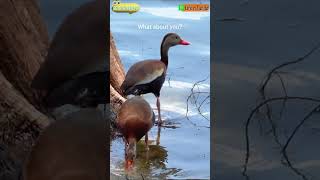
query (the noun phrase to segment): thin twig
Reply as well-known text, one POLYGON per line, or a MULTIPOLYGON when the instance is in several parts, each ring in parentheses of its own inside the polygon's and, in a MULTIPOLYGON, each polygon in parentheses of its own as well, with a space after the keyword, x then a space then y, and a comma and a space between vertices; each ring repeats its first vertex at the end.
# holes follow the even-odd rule
MULTIPOLYGON (((205 81, 209 78, 209 76, 204 79, 196 82, 197 83, 194 83, 191 89, 191 92, 187 98, 187 102, 186 113, 185 115, 188 120, 190 121, 189 116, 188 118, 189 108, 189 102, 191 98, 194 100, 194 103, 193 103, 196 107, 199 114, 206 119, 209 120, 206 116, 205 117, 201 111, 201 108, 205 101, 207 101, 209 99, 210 95, 204 98, 204 100, 199 103, 198 102, 200 94, 209 94, 209 92, 201 92, 199 87, 200 83, 204 82, 205 81), (193 90, 197 87, 198 91, 193 90)), ((192 123, 192 124, 196 125, 193 123, 192 123)))
POLYGON ((247 168, 250 156, 250 147, 249 130, 249 126, 253 116, 261 107, 265 106, 270 103, 275 101, 288 100, 297 100, 308 101, 313 102, 320 103, 320 99, 313 98, 307 97, 289 96, 285 96, 283 97, 277 97, 268 99, 262 102, 255 107, 251 112, 245 124, 245 133, 246 147, 246 151, 244 167, 242 173, 246 178, 247 176, 247 168))
POLYGON ((267 74, 265 82, 264 80, 261 86, 260 91, 265 91, 265 89, 273 74, 280 69, 289 65, 296 64, 300 62, 301 62, 309 57, 316 51, 319 49, 320 49, 320 43, 318 43, 309 51, 304 55, 294 60, 283 63, 279 65, 274 68, 268 73, 267 74))
MULTIPOLYGON (((282 88, 284 95, 284 96, 288 96, 286 88, 284 81, 279 72, 276 72, 276 74, 278 77, 281 83, 282 88)), ((280 112, 279 120, 280 119, 282 119, 282 116, 285 108, 286 102, 286 98, 284 101, 283 99, 282 106, 280 112)))
MULTIPOLYGON (((300 171, 293 167, 286 153, 286 148, 296 132, 302 125, 305 121, 305 119, 298 125, 293 133, 288 139, 284 147, 278 137, 277 128, 275 123, 272 118, 272 110, 269 104, 269 100, 273 101, 274 100, 281 100, 276 98, 267 99, 266 93, 266 89, 271 79, 275 74, 279 78, 284 96, 282 99, 282 104, 279 115, 279 119, 282 119, 283 113, 286 106, 287 101, 289 98, 285 84, 283 79, 280 73, 282 74, 284 73, 279 70, 290 65, 296 64, 301 62, 305 60, 309 57, 315 52, 320 49, 320 43, 317 43, 313 48, 304 55, 293 60, 285 62, 275 67, 269 71, 264 79, 261 83, 259 90, 263 102, 258 105, 257 108, 252 111, 247 121, 246 126, 246 139, 247 147, 246 159, 243 174, 248 178, 246 174, 249 157, 250 154, 249 149, 249 143, 248 128, 250 120, 255 113, 260 109, 259 105, 266 107, 266 115, 269 122, 271 126, 271 131, 273 135, 275 142, 281 147, 283 155, 288 165, 293 171, 304 179, 306 179, 306 176, 300 172, 300 171)), ((302 97, 304 98, 299 100, 313 101, 312 98, 302 97)), ((310 112, 310 116, 315 112, 317 108, 310 112)), ((310 118, 307 114, 306 119, 310 118)), ((260 126, 260 131, 262 129, 260 126)), ((291 98, 295 99, 294 97, 291 98)))
POLYGON ((287 152, 287 149, 290 143, 293 139, 294 136, 306 121, 320 108, 320 104, 319 104, 306 115, 303 119, 295 128, 287 140, 284 146, 283 145, 282 153, 286 162, 286 163, 290 169, 294 171, 297 175, 301 176, 304 180, 305 180, 309 179, 303 174, 298 169, 294 167, 289 159, 287 152))
POLYGON ((141 172, 140 176, 141 175, 142 180, 144 180, 144 177, 141 172))
MULTIPOLYGON (((295 60, 285 62, 275 67, 268 72, 264 81, 262 81, 262 82, 259 89, 263 101, 266 100, 265 90, 267 86, 267 85, 271 79, 273 75, 273 74, 277 74, 277 71, 284 67, 301 62, 309 57, 316 51, 319 49, 320 49, 320 43, 318 43, 309 51, 304 55, 295 59, 295 60)), ((271 109, 268 105, 266 106, 267 110, 267 114, 269 121, 271 118, 271 109)))
POLYGON ((246 20, 244 18, 230 17, 228 18, 220 18, 216 20, 219 22, 242 22, 246 20))

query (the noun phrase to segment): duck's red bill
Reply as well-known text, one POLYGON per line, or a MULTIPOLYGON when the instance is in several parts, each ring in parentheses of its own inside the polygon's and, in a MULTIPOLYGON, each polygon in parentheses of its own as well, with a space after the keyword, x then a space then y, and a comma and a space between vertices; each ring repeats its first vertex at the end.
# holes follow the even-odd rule
POLYGON ((181 40, 179 44, 184 45, 190 45, 190 43, 184 40, 181 40))
POLYGON ((131 170, 133 167, 133 160, 126 160, 125 163, 125 167, 127 170, 131 170))

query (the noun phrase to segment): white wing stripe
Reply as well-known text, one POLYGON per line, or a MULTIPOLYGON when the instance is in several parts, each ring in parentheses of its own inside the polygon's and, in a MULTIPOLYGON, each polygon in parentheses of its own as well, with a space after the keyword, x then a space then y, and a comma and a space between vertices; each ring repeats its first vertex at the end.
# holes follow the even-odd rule
POLYGON ((136 85, 146 84, 151 82, 162 75, 163 73, 163 69, 160 69, 155 71, 151 74, 148 74, 144 79, 140 81, 135 84, 136 85))

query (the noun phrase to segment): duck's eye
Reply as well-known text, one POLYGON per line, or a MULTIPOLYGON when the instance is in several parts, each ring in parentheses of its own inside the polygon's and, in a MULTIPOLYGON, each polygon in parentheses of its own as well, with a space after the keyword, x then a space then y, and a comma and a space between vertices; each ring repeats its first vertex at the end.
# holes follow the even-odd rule
POLYGON ((176 38, 177 39, 178 39, 177 35, 176 38))

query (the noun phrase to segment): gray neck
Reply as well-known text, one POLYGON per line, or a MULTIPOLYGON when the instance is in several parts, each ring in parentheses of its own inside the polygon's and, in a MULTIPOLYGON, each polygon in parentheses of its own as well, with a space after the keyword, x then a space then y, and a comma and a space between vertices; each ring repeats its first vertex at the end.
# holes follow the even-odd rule
POLYGON ((170 47, 164 42, 161 44, 161 61, 165 63, 166 67, 168 64, 168 52, 170 47))

